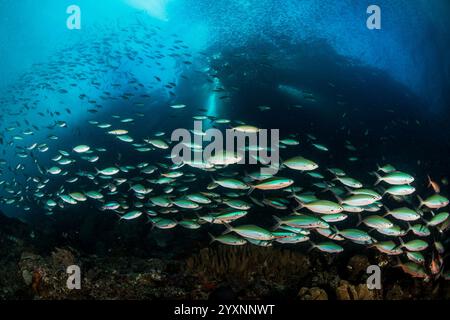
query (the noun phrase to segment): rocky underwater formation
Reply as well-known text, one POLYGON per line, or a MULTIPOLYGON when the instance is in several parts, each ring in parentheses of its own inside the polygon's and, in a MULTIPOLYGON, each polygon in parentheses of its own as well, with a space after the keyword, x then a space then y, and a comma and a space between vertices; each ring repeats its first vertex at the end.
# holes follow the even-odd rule
POLYGON ((267 299, 288 301, 303 300, 392 300, 415 299, 422 300, 450 298, 450 282, 442 279, 426 281, 415 279, 403 273, 400 268, 393 268, 397 261, 371 251, 335 256, 314 252, 301 252, 284 248, 248 246, 233 247, 214 244, 194 251, 184 258, 169 256, 159 253, 156 257, 128 256, 121 254, 85 254, 80 248, 53 245, 44 249, 42 245, 45 235, 37 234, 26 223, 0 215, 0 300, 21 300, 104 299, 108 300, 125 299, 175 299, 228 300, 235 299, 252 300, 267 299), (382 267, 382 290, 369 290, 366 284, 368 276, 367 267, 373 263, 382 267), (78 265, 82 271, 81 290, 69 290, 66 284, 68 277, 67 266, 78 265))

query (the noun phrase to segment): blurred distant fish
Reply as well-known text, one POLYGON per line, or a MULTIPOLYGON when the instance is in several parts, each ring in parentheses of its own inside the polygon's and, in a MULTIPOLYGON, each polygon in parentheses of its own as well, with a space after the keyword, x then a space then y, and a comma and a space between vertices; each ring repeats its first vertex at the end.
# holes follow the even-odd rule
POLYGON ((428 187, 431 187, 436 193, 440 193, 441 190, 439 184, 432 180, 431 179, 431 178, 428 174, 427 178, 428 176, 428 183, 429 181, 428 187))

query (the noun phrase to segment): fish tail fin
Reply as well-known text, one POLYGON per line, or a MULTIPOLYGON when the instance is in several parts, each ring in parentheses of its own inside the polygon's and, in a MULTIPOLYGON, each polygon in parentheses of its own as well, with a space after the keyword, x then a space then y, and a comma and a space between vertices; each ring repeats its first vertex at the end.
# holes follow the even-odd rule
POLYGON ((291 198, 297 199, 296 198, 296 194, 294 189, 292 186, 291 190, 291 194, 286 197, 291 198))
POLYGON ((310 246, 307 251, 307 253, 309 253, 314 249, 316 248, 316 245, 313 241, 309 240, 308 239, 308 243, 310 246))
POLYGON ((275 230, 279 228, 282 224, 282 220, 277 216, 273 215, 272 217, 276 220, 276 223, 273 228, 275 230))
POLYGON ((386 213, 382 216, 383 218, 389 215, 390 215, 390 210, 384 203, 383 205, 384 210, 385 208, 386 213))
POLYGON ((226 230, 221 234, 227 234, 233 231, 233 227, 227 223, 225 222, 223 222, 223 224, 226 228, 226 230))
POLYGON ((337 228, 336 226, 331 226, 331 229, 337 236, 340 232, 337 228))
POLYGON ((407 232, 411 231, 412 230, 412 226, 411 226, 410 222, 407 222, 408 229, 407 232))
POLYGON ((280 170, 284 168, 286 168, 285 164, 284 166, 284 161, 280 156, 279 158, 278 164, 279 170, 280 170))
POLYGON ((212 235, 212 234, 208 232, 208 234, 211 239, 210 243, 208 244, 211 244, 215 242, 216 241, 218 240, 212 235))
POLYGON ((362 217, 361 213, 357 213, 358 219, 357 226, 356 224, 357 227, 361 225, 363 221, 362 222, 362 217))
POLYGON ((320 192, 323 193, 330 191, 331 191, 331 186, 327 184, 327 187, 321 190, 320 192))
POLYGON ((265 205, 258 200, 253 197, 249 196, 249 197, 252 201, 252 202, 261 207, 265 207, 263 206, 265 205))
POLYGON ((419 205, 417 209, 421 209, 424 205, 424 200, 419 196, 421 195, 417 195, 417 197, 419 201, 420 204, 419 205))
POLYGON ((151 230, 153 230, 155 228, 155 224, 152 219, 148 216, 147 215, 147 220, 146 224, 149 224, 150 222, 151 226, 151 230))
POLYGON ((255 190, 255 186, 250 184, 248 184, 249 186, 249 190, 247 194, 249 197, 251 193, 255 190))
POLYGON ((377 179, 375 183, 374 182, 374 186, 376 186, 382 181, 382 177, 376 172, 373 172, 373 174, 377 179))
POLYGON ((295 200, 298 204, 298 206, 293 210, 296 211, 300 209, 305 207, 305 203, 303 202, 295 196, 295 192, 294 194, 294 198, 295 200))
POLYGON ((405 244, 402 238, 400 237, 398 237, 400 244, 398 247, 399 248, 403 248, 405 244))
POLYGON ((348 192, 349 195, 352 194, 352 191, 349 187, 345 186, 344 185, 344 189, 348 192))
POLYGON ((422 216, 420 216, 420 220, 421 220, 425 223, 428 228, 429 225, 431 223, 422 216))
POLYGON ((342 204, 343 200, 343 199, 338 196, 337 194, 333 193, 334 196, 337 200, 339 204, 342 204))

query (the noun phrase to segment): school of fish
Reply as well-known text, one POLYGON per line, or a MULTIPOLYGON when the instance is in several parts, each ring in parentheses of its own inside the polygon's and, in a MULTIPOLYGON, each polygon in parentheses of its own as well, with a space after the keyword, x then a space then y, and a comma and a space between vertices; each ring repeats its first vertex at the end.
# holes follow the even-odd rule
MULTIPOLYGON (((139 111, 152 98, 148 95, 135 93, 163 87, 168 96, 176 100, 176 80, 165 83, 157 73, 163 72, 163 60, 172 60, 183 68, 189 68, 193 63, 187 45, 174 34, 170 45, 161 39, 157 28, 138 24, 113 34, 102 41, 94 41, 73 51, 66 51, 47 64, 34 66, 34 72, 23 76, 19 85, 14 86, 0 101, 2 106, 0 143, 4 148, 0 166, 1 203, 29 213, 38 208, 51 215, 67 209, 99 210, 124 223, 134 220, 152 224, 153 228, 164 229, 183 228, 208 232, 211 225, 223 225, 223 234, 210 234, 212 241, 227 245, 288 246, 303 245, 306 250, 319 250, 328 254, 339 254, 351 243, 398 258, 398 266, 414 277, 428 279, 441 277, 450 278, 444 267, 446 253, 442 242, 444 233, 449 227, 448 199, 443 189, 429 177, 418 177, 401 169, 401 164, 384 164, 370 172, 352 172, 351 168, 334 168, 321 166, 321 158, 325 153, 336 152, 312 135, 290 134, 281 138, 278 146, 282 158, 277 175, 261 174, 258 165, 251 171, 238 164, 239 154, 227 153, 198 162, 189 160, 177 165, 172 162, 170 133, 150 128, 144 137, 135 130, 149 114, 139 111), (64 98, 84 83, 92 91, 78 96, 80 103, 89 106, 83 112, 89 116, 88 125, 95 129, 99 138, 94 142, 78 141, 75 132, 71 145, 60 146, 57 141, 72 124, 65 118, 73 112, 64 102, 64 98), (123 63, 134 63, 155 73, 148 83, 143 83, 131 72, 120 71, 123 63), (262 209, 272 212, 272 226, 241 223, 243 219, 262 209), (132 105, 133 117, 104 113, 102 108, 110 102, 132 105), (429 194, 417 195, 416 185, 429 182, 429 194), (123 163, 121 152, 133 153, 134 162, 123 163), (129 35, 119 47, 115 43, 120 33, 129 35), (54 106, 43 113, 39 107, 45 103, 54 106), (107 87, 102 82, 102 78, 116 78, 107 87), (285 149, 298 155, 284 158, 285 149), (31 113, 40 121, 26 120, 31 113), (62 79, 69 80, 70 86, 60 84, 62 79), (75 69, 81 64, 85 70, 75 69), (58 96, 59 101, 48 98, 58 96)), ((231 127, 238 131, 259 130, 259 124, 207 115, 204 109, 187 122, 195 120, 224 129, 231 127)), ((163 106, 175 113, 192 108, 189 104, 180 102, 163 106)), ((201 150, 203 146, 189 143, 189 148, 194 152, 201 150)), ((270 106, 260 106, 260 112, 266 111, 270 106)), ((246 146, 256 151, 259 146, 246 146)), ((205 78, 213 79, 205 70, 205 78)), ((204 132, 192 132, 200 136, 204 132)))

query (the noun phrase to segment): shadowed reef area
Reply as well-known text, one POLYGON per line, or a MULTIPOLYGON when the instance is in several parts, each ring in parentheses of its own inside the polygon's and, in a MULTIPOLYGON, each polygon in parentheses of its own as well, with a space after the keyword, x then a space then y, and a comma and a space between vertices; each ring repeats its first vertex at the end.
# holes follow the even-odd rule
MULTIPOLYGON (((337 257, 311 253, 307 255, 303 252, 278 248, 212 246, 208 248, 194 249, 183 254, 171 252, 137 256, 123 255, 119 247, 116 252, 100 254, 86 253, 77 246, 56 246, 50 235, 34 231, 20 221, 0 215, 0 299, 48 299, 52 300, 71 299, 201 299, 219 300, 236 299, 282 299, 286 301, 326 299, 335 300, 416 299, 448 299, 450 295, 450 284, 442 280, 426 282, 409 277, 393 266, 396 262, 372 251, 364 255, 350 253, 337 257), (368 265, 376 263, 383 266, 383 290, 369 291, 366 285, 367 275, 365 271, 368 265), (67 276, 66 267, 74 264, 79 265, 82 271, 82 289, 70 291, 66 287, 67 276)), ((86 233, 84 237, 95 237, 95 232, 86 233)))

